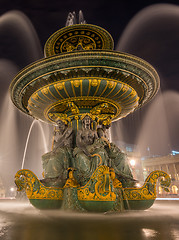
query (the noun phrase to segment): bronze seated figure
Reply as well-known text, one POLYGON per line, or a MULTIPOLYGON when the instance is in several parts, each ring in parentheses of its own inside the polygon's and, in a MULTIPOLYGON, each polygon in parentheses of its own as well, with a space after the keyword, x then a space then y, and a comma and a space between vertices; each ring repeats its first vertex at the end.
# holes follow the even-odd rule
POLYGON ((44 179, 40 181, 47 186, 54 186, 63 187, 68 177, 68 169, 71 168, 75 169, 74 176, 78 183, 83 186, 87 183, 94 172, 98 166, 103 165, 107 166, 113 169, 116 175, 116 178, 121 181, 123 187, 129 187, 134 186, 135 180, 134 180, 130 169, 126 159, 126 155, 120 151, 120 149, 114 144, 109 142, 105 134, 105 127, 101 128, 97 131, 93 130, 91 125, 93 120, 87 115, 82 119, 82 129, 77 131, 76 142, 76 146, 73 150, 73 141, 74 133, 72 128, 68 128, 66 124, 62 121, 58 121, 59 132, 59 136, 57 141, 55 141, 54 147, 52 151, 43 155, 42 160, 44 172, 44 179))

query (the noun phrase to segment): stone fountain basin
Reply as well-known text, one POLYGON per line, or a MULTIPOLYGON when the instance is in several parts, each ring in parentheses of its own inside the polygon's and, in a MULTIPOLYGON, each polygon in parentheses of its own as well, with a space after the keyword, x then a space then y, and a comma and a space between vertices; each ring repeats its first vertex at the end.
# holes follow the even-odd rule
POLYGON ((32 171, 23 169, 18 171, 15 176, 15 181, 18 191, 25 189, 28 198, 34 206, 40 209, 70 209, 76 211, 103 212, 112 211, 119 212, 124 209, 139 210, 144 210, 150 208, 153 204, 156 197, 156 185, 158 178, 162 188, 167 192, 170 185, 171 180, 168 174, 162 171, 154 171, 149 174, 144 183, 140 188, 132 187, 123 188, 120 182, 110 177, 109 167, 101 165, 95 171, 88 182, 84 186, 80 186, 72 184, 72 180, 67 179, 66 183, 63 188, 50 186, 50 187, 43 185, 32 171))

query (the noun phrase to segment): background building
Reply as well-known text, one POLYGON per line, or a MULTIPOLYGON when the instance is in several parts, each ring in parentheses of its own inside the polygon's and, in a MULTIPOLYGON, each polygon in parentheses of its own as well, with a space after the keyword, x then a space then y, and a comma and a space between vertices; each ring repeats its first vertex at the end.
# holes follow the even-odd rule
POLYGON ((164 156, 155 156, 150 154, 150 151, 148 151, 148 156, 143 157, 140 152, 136 145, 131 144, 127 144, 124 142, 120 141, 116 141, 115 143, 121 150, 127 154, 127 158, 135 180, 136 178, 139 182, 141 186, 145 180, 150 173, 151 172, 156 170, 160 170, 165 172, 168 173, 171 178, 171 182, 170 191, 168 193, 161 188, 159 184, 157 184, 157 193, 158 197, 173 197, 178 198, 179 196, 179 152, 175 151, 172 151, 171 154, 164 156))
POLYGON ((0 177, 0 198, 5 198, 5 190, 4 186, 2 182, 2 179, 0 177))
POLYGON ((167 173, 168 173, 171 178, 172 182, 171 181, 170 191, 169 193, 165 192, 160 186, 157 187, 158 197, 179 197, 179 153, 172 151, 172 154, 165 156, 159 156, 149 157, 142 160, 142 164, 144 179, 151 171, 160 170, 161 170, 167 173))

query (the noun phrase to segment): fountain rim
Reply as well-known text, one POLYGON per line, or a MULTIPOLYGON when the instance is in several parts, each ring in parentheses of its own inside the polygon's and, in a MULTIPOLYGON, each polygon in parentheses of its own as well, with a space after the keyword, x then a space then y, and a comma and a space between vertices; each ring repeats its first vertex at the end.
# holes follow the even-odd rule
MULTIPOLYGON (((77 51, 65 53, 62 53, 48 57, 43 58, 36 61, 30 64, 21 70, 13 79, 10 85, 9 89, 12 101, 16 107, 22 111, 23 112, 31 116, 28 112, 26 108, 21 103, 21 107, 20 105, 15 99, 15 92, 14 90, 20 82, 23 86, 22 82, 26 75, 28 76, 45 67, 52 65, 54 66, 56 64, 55 61, 62 61, 66 59, 72 58, 74 59, 78 57, 82 57, 84 59, 88 59, 89 55, 91 57, 99 57, 96 55, 111 57, 115 57, 114 58, 117 62, 121 62, 127 64, 129 62, 133 64, 133 66, 138 66, 139 69, 143 70, 145 74, 147 73, 152 79, 154 84, 154 88, 152 92, 150 97, 147 99, 144 98, 143 102, 139 104, 139 105, 136 109, 140 108, 142 106, 150 101, 156 94, 159 89, 160 85, 160 82, 158 74, 155 69, 151 64, 144 60, 139 57, 127 53, 111 50, 89 50, 85 51, 84 50, 80 51, 77 51)), ((96 67, 105 67, 109 66, 104 64, 103 66, 99 65, 96 67)), ((60 69, 58 69, 63 71, 66 67, 60 69)), ((51 73, 46 70, 46 74, 51 73)), ((86 67, 93 67, 90 65, 88 66, 84 66, 86 67)), ((115 69, 119 69, 119 66, 118 68, 115 69)), ((135 73, 132 74, 135 75, 135 73)))
POLYGON ((64 53, 60 53, 60 54, 42 58, 35 61, 22 68, 15 76, 12 81, 9 87, 10 92, 11 91, 13 86, 16 82, 17 81, 19 76, 21 75, 29 69, 33 69, 32 68, 34 65, 34 69, 38 63, 39 66, 41 63, 44 63, 57 58, 61 58, 69 57, 69 55, 74 55, 74 54, 78 55, 80 53, 88 53, 86 54, 93 53, 98 53, 96 52, 103 53, 107 53, 122 56, 128 57, 134 60, 134 62, 136 62, 135 60, 137 60, 147 66, 150 71, 153 72, 153 76, 155 73, 155 75, 158 85, 157 91, 159 90, 160 84, 160 79, 158 74, 156 70, 150 63, 143 59, 139 57, 132 54, 126 53, 121 51, 107 50, 103 50, 97 49, 99 50, 93 49, 95 50, 89 50, 83 51, 85 50, 70 52, 64 53))

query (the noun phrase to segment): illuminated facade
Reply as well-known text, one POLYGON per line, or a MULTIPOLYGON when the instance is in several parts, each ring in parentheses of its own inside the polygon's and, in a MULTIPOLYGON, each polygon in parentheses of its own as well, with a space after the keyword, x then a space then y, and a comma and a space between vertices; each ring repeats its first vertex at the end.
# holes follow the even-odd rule
POLYGON ((167 172, 171 178, 172 182, 170 188, 170 192, 168 193, 164 192, 159 186, 157 189, 158 193, 158 197, 178 197, 179 195, 179 154, 173 155, 171 153, 171 155, 148 158, 147 158, 144 160, 142 162, 144 177, 145 178, 148 174, 150 172, 156 170, 161 170, 167 172))
POLYGON ((2 182, 1 177, 0 180, 0 198, 4 198, 5 196, 5 189, 2 182))

